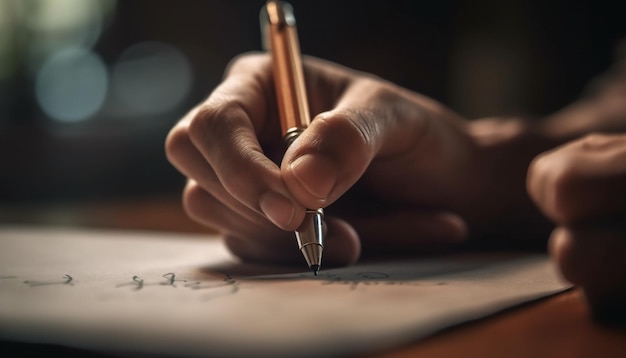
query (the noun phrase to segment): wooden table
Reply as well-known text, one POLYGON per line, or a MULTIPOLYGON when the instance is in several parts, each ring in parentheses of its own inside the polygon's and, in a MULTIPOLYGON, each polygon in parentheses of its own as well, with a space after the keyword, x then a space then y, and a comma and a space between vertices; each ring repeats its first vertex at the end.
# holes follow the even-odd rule
MULTIPOLYGON (((384 352, 373 352, 369 357, 401 358, 408 357, 626 357, 626 325, 621 327, 601 325, 592 320, 579 291, 574 289, 549 298, 525 305, 476 322, 472 322, 442 332, 429 338, 417 341, 409 345, 384 352)), ((108 202, 42 206, 20 206, 0 207, 0 223, 34 223, 50 225, 70 225, 145 230, 156 230, 201 233, 214 233, 211 229, 200 226, 187 218, 182 209, 178 198, 143 199, 121 202, 114 201, 108 202)))

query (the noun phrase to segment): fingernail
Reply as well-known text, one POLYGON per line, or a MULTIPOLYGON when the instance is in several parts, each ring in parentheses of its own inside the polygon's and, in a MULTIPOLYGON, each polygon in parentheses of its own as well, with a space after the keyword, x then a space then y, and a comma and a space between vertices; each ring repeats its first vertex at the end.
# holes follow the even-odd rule
POLYGON ((284 228, 288 227, 291 223, 294 217, 295 209, 291 201, 279 193, 269 191, 262 195, 259 202, 259 205, 262 211, 267 217, 272 222, 279 227, 284 228))
POLYGON ((307 154, 298 158, 290 164, 290 168, 294 176, 303 187, 312 195, 321 200, 326 200, 334 187, 336 182, 333 164, 327 159, 322 156, 307 154))

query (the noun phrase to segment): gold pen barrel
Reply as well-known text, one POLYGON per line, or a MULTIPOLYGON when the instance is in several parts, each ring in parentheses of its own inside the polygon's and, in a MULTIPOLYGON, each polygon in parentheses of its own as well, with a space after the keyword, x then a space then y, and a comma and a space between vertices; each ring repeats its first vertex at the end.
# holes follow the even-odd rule
MULTIPOLYGON (((309 126, 311 121, 295 21, 291 5, 280 1, 270 0, 262 10, 261 17, 264 46, 271 51, 276 95, 283 137, 288 146, 309 126)), ((316 275, 320 269, 323 246, 323 240, 326 233, 323 210, 319 209, 315 210, 307 209, 304 220, 300 228, 295 233, 299 248, 309 266, 316 275)))
POLYGON ((308 103, 295 20, 291 5, 280 1, 268 1, 265 7, 267 13, 265 35, 266 46, 271 48, 274 79, 282 131, 283 136, 287 142, 291 142, 298 135, 310 124, 310 112, 308 103))

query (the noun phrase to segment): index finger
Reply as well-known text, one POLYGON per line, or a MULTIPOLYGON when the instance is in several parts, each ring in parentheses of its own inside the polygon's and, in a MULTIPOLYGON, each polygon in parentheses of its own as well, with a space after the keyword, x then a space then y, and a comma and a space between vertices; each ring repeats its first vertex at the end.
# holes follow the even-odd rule
MULTIPOLYGON (((266 131, 279 133, 277 121, 271 121, 270 97, 273 92, 269 57, 261 55, 247 56, 235 60, 229 68, 225 79, 214 91, 205 102, 198 107, 196 114, 189 123, 189 134, 190 140, 214 170, 219 181, 230 195, 248 207, 264 215, 278 226, 286 230, 295 230, 304 217, 304 208, 293 199, 282 181, 279 168, 265 153, 258 139, 258 135, 266 131)), ((280 140, 280 134, 275 140, 280 140)))

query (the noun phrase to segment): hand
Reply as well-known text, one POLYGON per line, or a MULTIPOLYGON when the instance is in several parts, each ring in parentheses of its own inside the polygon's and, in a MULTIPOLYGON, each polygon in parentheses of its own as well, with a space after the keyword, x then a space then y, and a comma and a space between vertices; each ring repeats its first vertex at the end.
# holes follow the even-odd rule
MULTIPOLYGON (((204 102, 194 109, 173 128, 167 139, 166 148, 169 161, 189 179, 183 197, 184 207, 191 218, 222 231, 229 249, 244 259, 278 262, 301 261, 292 232, 302 223, 305 208, 327 207, 328 236, 325 244, 324 263, 349 264, 357 259, 362 247, 365 252, 427 250, 457 243, 467 238, 467 225, 482 218, 491 217, 502 209, 501 195, 507 195, 494 172, 504 172, 522 178, 519 192, 524 192, 522 171, 506 171, 513 160, 502 151, 488 151, 472 128, 482 132, 493 125, 473 127, 456 114, 432 100, 372 76, 313 58, 305 58, 304 69, 313 120, 311 125, 284 153, 274 93, 270 59, 265 55, 245 55, 237 59, 228 67, 224 80, 204 102), (506 163, 499 166, 495 157, 506 163)), ((486 135, 484 143, 494 142, 493 136, 486 135)), ((507 205, 515 206, 518 200, 512 197, 507 205)), ((526 168, 531 157, 518 168, 526 168)))
POLYGON ((537 157, 530 166, 527 183, 529 192, 539 207, 558 225, 550 239, 550 250, 566 279, 581 287, 596 316, 601 319, 626 321, 626 135, 590 135, 537 157))

